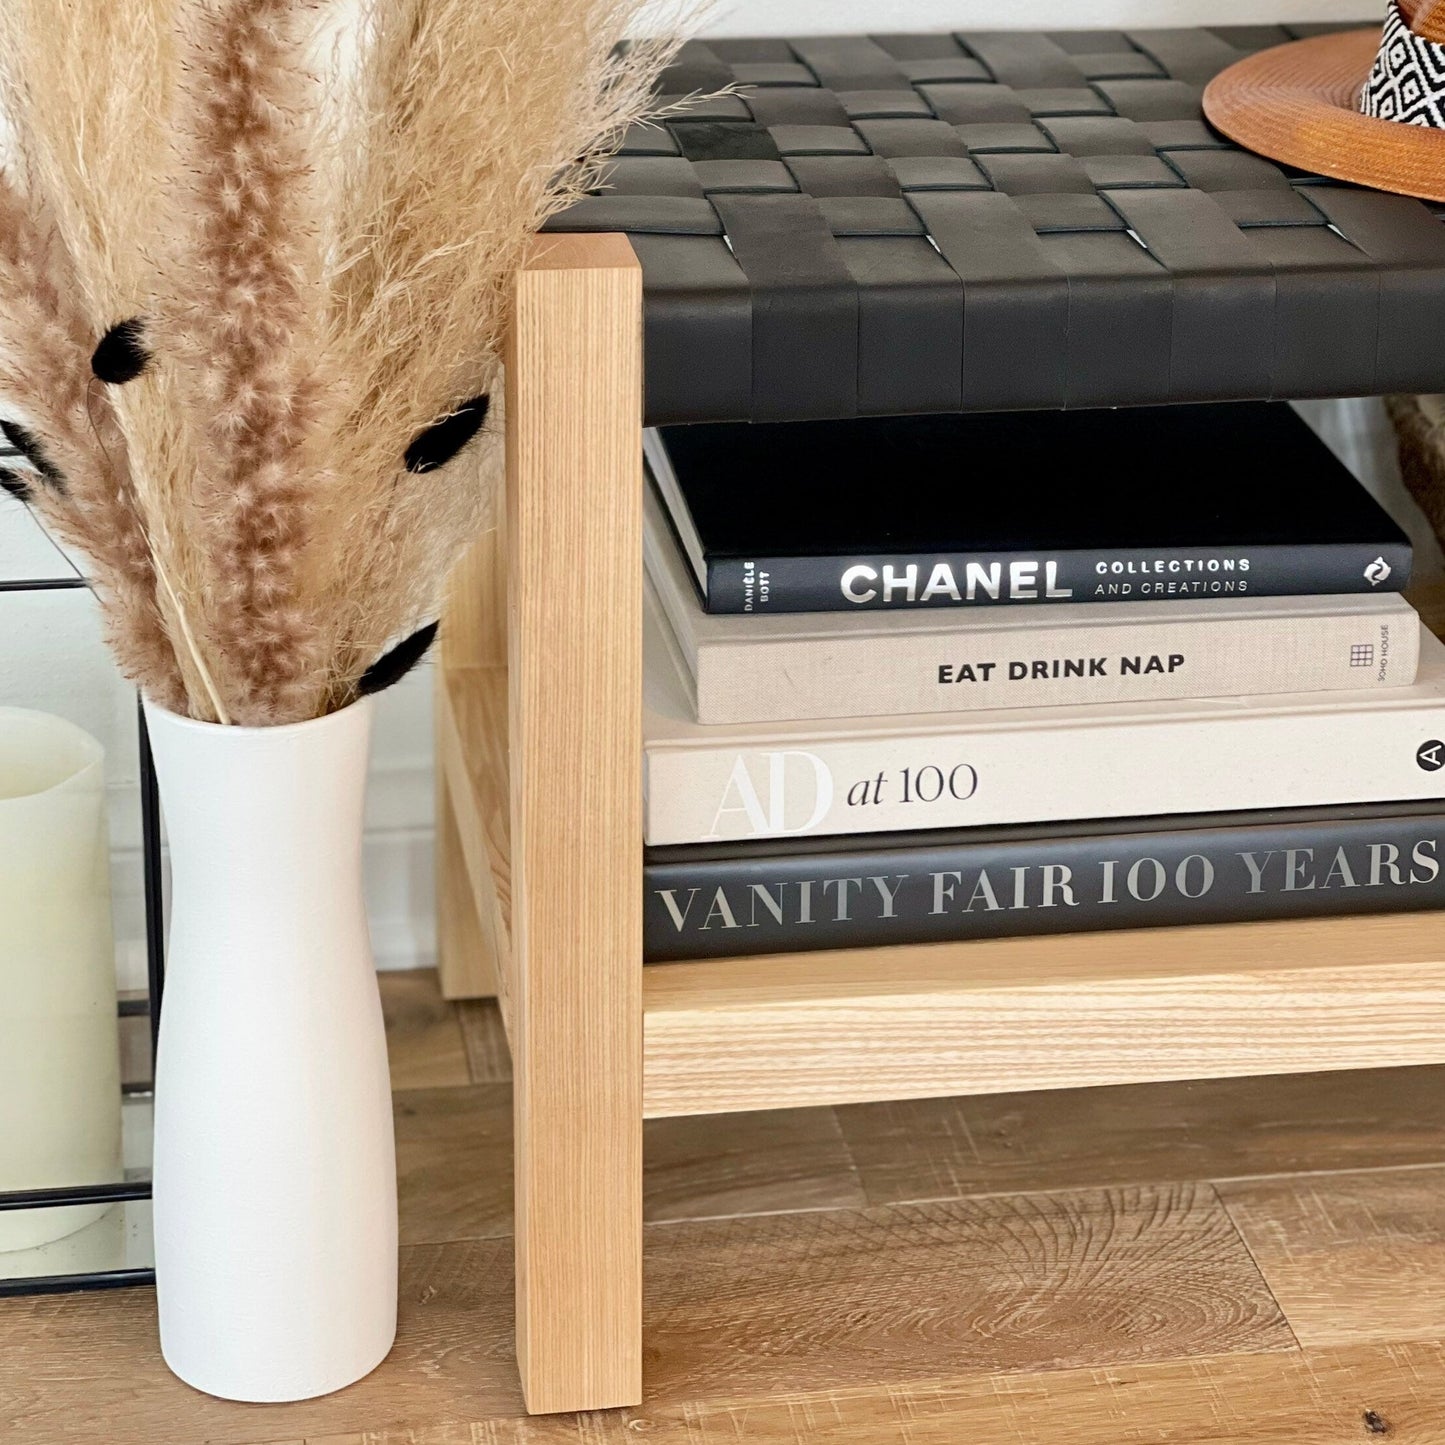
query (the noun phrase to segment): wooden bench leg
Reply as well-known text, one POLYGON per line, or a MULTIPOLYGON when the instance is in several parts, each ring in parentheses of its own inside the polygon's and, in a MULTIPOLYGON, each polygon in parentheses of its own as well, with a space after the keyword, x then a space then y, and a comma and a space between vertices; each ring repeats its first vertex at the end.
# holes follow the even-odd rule
POLYGON ((454 678, 486 672, 505 680, 507 638, 506 558, 497 528, 480 535, 451 576, 436 653, 435 685, 436 789, 435 854, 438 970, 442 994, 449 999, 491 998, 501 993, 508 943, 494 876, 486 876, 506 849, 505 836, 490 850, 487 835, 492 810, 505 802, 506 720, 500 718, 497 737, 479 737, 476 718, 458 719, 451 690, 454 678), (474 769, 487 775, 488 787, 479 789, 474 769), (471 857, 463 833, 470 832, 471 857))
POLYGON ((512 905, 511 992, 515 1103, 518 1358, 529 1411, 551 1412, 633 1405, 641 1399, 641 1140, 642 1104, 641 922, 641 273, 625 238, 581 235, 545 238, 519 276, 507 379, 507 556, 512 905))
POLYGON ((480 922, 474 886, 468 871, 448 778, 439 766, 436 796, 435 836, 437 963, 442 996, 451 1000, 492 998, 498 994, 495 957, 480 922))

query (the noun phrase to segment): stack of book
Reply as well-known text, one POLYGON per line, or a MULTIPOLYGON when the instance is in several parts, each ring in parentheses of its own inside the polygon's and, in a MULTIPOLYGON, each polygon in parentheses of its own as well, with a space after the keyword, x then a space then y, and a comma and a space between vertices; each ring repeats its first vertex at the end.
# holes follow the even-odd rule
POLYGON ((1401 595, 1412 562, 1407 537, 1287 405, 1219 405, 1141 410, 666 428, 646 434, 646 957, 650 961, 1076 931, 1445 907, 1440 837, 1445 821, 1445 652, 1401 595))

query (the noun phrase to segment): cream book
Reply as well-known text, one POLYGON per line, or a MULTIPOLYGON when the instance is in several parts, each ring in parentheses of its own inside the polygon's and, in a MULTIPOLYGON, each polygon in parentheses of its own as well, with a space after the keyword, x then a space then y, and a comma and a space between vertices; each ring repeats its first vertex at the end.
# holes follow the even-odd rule
POLYGON ((648 487, 643 542, 646 564, 695 686, 698 720, 716 724, 1023 708, 1339 690, 1372 691, 1405 686, 1415 679, 1420 625, 1412 608, 1396 593, 1303 597, 1249 597, 1160 602, 1059 603, 1044 609, 1001 607, 980 611, 719 615, 706 613, 660 501, 648 487))
POLYGON ((646 600, 645 765, 647 843, 657 845, 1120 817, 1440 798, 1445 795, 1445 646, 1417 625, 1420 673, 1414 685, 1363 691, 988 711, 959 715, 710 726, 695 722, 689 680, 652 588, 646 600))

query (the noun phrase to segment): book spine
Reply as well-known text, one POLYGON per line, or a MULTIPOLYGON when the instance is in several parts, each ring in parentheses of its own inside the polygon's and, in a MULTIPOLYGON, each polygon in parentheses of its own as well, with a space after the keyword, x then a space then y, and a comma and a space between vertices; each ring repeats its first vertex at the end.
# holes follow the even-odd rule
POLYGON ((1280 714, 1241 712, 1228 703, 1199 705, 1177 718, 1093 717, 1082 725, 1066 714, 1050 724, 1048 712, 991 726, 855 738, 833 736, 719 737, 716 743, 648 747, 646 754, 646 840, 653 846, 968 827, 1086 818, 1109 818, 1439 798, 1445 776, 1445 698, 1396 706, 1367 698, 1356 708, 1331 707, 1280 714))
POLYGON ((1185 601, 1211 597, 1345 594, 1404 590, 1411 567, 1411 549, 1405 542, 1387 541, 1354 544, 1241 546, 1236 548, 1125 548, 1023 553, 785 557, 710 560, 706 609, 714 613, 776 613, 1106 601, 1185 601))
POLYGON ((1445 817, 1431 816, 1087 837, 1058 837, 947 846, 649 864, 644 871, 644 958, 650 962, 820 949, 951 941, 1084 931, 1433 909, 1445 906, 1441 837, 1445 817))
POLYGON ((1404 600, 1371 599, 1370 605, 1281 615, 1219 605, 1207 616, 1172 622, 1155 614, 1134 623, 1105 612, 1097 624, 1073 614, 1068 625, 996 626, 981 618, 960 629, 874 630, 855 636, 799 634, 702 645, 695 661, 698 722, 720 724, 1237 696, 1403 686, 1415 680, 1420 624, 1404 600))

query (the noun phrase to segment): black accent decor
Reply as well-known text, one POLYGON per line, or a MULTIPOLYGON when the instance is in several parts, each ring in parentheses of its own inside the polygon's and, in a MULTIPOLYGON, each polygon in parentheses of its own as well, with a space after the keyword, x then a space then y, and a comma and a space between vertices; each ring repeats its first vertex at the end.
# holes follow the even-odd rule
POLYGON ((407 638, 376 661, 362 676, 357 686, 360 696, 374 695, 396 684, 421 661, 432 644, 438 631, 438 623, 432 622, 407 638))
POLYGON ((489 396, 481 395, 463 402, 452 412, 418 434, 407 447, 403 458, 408 471, 419 474, 436 470, 451 461, 481 430, 489 410, 489 396))
POLYGON ((16 422, 0 419, 0 432, 10 444, 26 458, 41 476, 57 490, 64 490, 64 476, 56 467, 39 441, 29 430, 16 422))
POLYGON ((143 700, 138 697, 137 702, 140 800, 142 821, 143 881, 147 952, 147 978, 153 1066, 158 1055, 165 963, 165 888, 162 862, 164 837, 158 778, 156 773, 143 700))
MULTIPOLYGON (((643 267, 648 422, 839 419, 862 415, 1357 395, 1439 390, 1445 315, 1445 232, 1440 208, 1287 169, 1231 145, 1202 119, 1201 88, 1218 71, 1254 50, 1348 25, 1256 25, 1190 29, 920 34, 690 41, 662 80, 665 100, 735 86, 628 135, 603 188, 551 221, 551 230, 628 232, 643 267)), ((1379 29, 1379 11, 1362 3, 1360 24, 1379 29)))
POLYGON ((0 470, 0 489, 2 489, 22 502, 29 502, 31 495, 31 490, 28 484, 17 471, 8 469, 0 470))
POLYGON ((144 323, 143 318, 135 317, 119 323, 106 332, 95 349, 91 362, 93 374, 104 383, 118 385, 132 381, 143 373, 150 360, 150 355, 143 343, 144 323))

